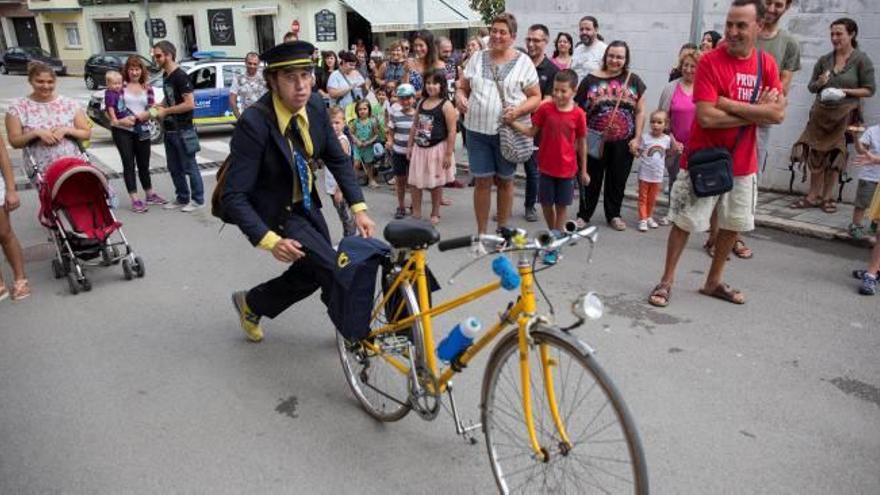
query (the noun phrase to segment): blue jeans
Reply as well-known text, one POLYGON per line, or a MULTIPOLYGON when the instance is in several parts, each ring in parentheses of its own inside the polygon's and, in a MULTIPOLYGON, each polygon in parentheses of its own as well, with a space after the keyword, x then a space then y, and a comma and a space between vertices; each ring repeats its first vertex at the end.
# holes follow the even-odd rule
POLYGON ((171 176, 175 189, 176 200, 178 204, 187 204, 191 200, 199 204, 204 204, 204 184, 196 160, 195 154, 187 154, 179 131, 165 131, 165 147, 167 168, 171 176), (189 184, 187 184, 187 175, 189 179, 189 184))
POLYGON ((538 196, 539 181, 539 177, 537 159, 537 151, 524 163, 524 168, 526 176, 525 200, 524 205, 527 211, 528 210, 534 207, 538 196))

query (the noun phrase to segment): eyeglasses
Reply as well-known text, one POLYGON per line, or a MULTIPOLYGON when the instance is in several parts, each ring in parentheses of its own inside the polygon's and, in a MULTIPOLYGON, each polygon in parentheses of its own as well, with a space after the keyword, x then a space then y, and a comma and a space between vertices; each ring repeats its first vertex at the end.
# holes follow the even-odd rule
POLYGON ((526 43, 535 43, 533 44, 546 43, 548 39, 540 38, 534 38, 528 37, 525 39, 526 43))

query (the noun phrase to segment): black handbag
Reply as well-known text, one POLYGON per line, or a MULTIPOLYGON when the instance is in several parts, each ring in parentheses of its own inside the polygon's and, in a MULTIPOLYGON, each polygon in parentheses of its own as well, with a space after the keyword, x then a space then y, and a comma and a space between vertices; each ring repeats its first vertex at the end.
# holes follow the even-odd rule
MULTIPOLYGON (((694 195, 701 198, 721 195, 733 189, 733 158, 732 153, 741 140, 744 133, 748 126, 741 126, 737 135, 733 150, 729 150, 725 147, 716 147, 701 149, 692 153, 688 157, 687 169, 692 185, 694 195)), ((763 66, 762 61, 763 57, 762 51, 758 49, 758 73, 755 88, 752 93, 750 103, 754 104, 761 87, 763 66)))

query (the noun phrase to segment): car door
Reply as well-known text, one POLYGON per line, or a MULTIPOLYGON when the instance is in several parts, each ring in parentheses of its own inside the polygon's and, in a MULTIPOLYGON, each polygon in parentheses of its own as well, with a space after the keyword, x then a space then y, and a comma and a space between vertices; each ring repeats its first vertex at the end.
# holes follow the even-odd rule
POLYGON ((13 48, 8 51, 6 61, 7 59, 7 66, 8 70, 13 71, 21 72, 26 70, 29 59, 25 51, 19 48, 13 48))
POLYGON ((222 86, 220 89, 218 104, 218 110, 219 114, 234 120, 234 114, 231 107, 229 105, 229 91, 234 77, 238 74, 244 73, 246 69, 244 64, 231 63, 229 64, 224 64, 222 68, 222 86))
POLYGON ((194 123, 214 123, 209 120, 216 116, 216 110, 212 108, 212 103, 216 98, 218 94, 217 81, 217 67, 213 65, 199 65, 190 69, 189 76, 193 86, 194 92, 194 100, 195 106, 193 118, 202 121, 194 123))

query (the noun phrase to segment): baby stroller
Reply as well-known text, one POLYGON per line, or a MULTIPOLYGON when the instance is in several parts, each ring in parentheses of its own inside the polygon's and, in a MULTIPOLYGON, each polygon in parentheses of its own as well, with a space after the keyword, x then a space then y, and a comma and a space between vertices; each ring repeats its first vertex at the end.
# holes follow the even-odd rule
POLYGON ((40 204, 39 220, 50 232, 50 240, 55 245, 56 257, 51 261, 55 279, 67 278, 70 292, 75 295, 80 291, 91 291, 91 283, 84 272, 87 266, 108 266, 120 263, 126 280, 145 276, 144 260, 134 254, 121 228, 122 223, 117 220, 111 209, 111 192, 106 177, 101 171, 84 159, 76 157, 68 157, 55 160, 42 172, 37 169, 31 160, 32 174, 39 192, 40 204))

